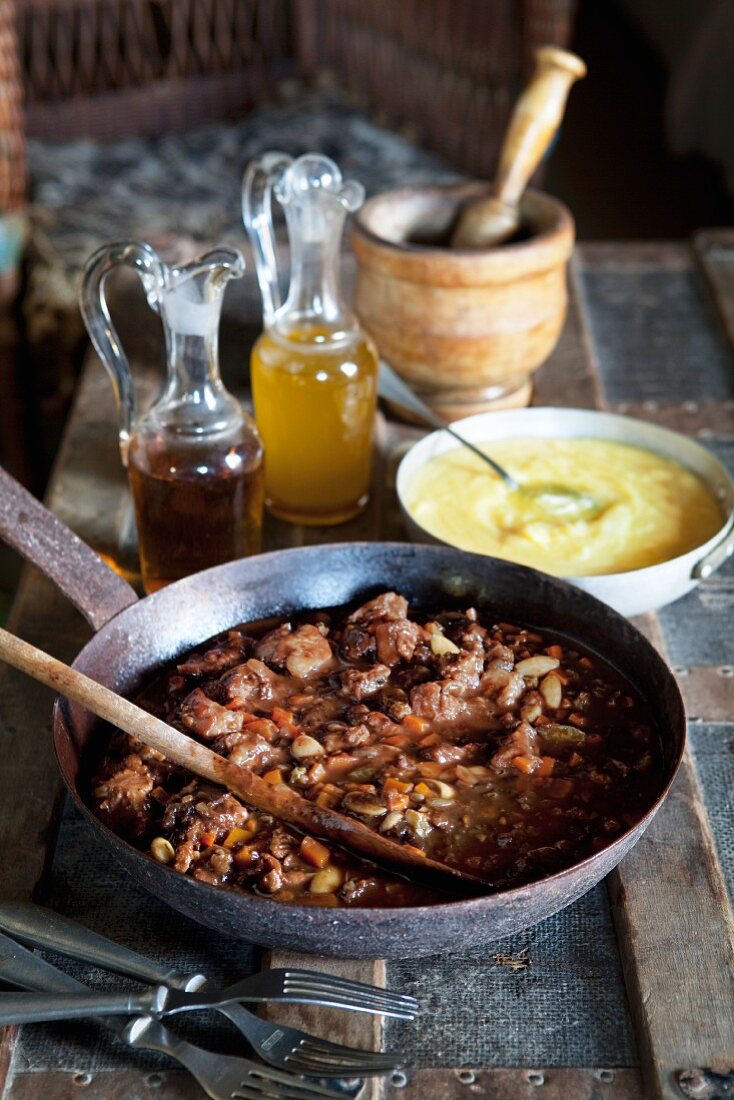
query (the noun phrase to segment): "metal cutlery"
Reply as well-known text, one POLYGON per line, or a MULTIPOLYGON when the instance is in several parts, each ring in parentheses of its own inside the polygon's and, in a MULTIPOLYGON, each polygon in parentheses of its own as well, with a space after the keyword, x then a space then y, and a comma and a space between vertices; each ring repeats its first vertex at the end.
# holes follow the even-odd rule
MULTIPOLYGON (((18 939, 139 980, 184 991, 220 992, 201 974, 187 974, 166 968, 90 930, 67 917, 33 904, 0 903, 0 926, 18 939)), ((315 1037, 303 1031, 263 1020, 238 1004, 225 1004, 218 1007, 248 1041, 263 1060, 274 1066, 321 1077, 367 1076, 387 1072, 405 1063, 398 1055, 362 1050, 315 1037)), ((312 997, 332 996, 363 998, 381 1004, 385 1000, 396 1011, 404 1005, 407 1019, 410 1006, 418 1006, 413 999, 326 974, 297 969, 264 971, 245 980, 263 1000, 291 999, 313 1003, 312 997)))
POLYGON ((216 1007, 215 1002, 239 1001, 313 1004, 410 1020, 419 1012, 418 1002, 412 997, 324 973, 302 969, 272 969, 249 976, 221 991, 201 973, 189 974, 163 966, 90 930, 74 921, 43 907, 27 903, 0 903, 0 929, 21 942, 50 950, 99 967, 120 973, 149 985, 166 986, 171 990, 200 995, 205 990, 208 1007, 216 1007))
MULTIPOLYGON (((143 1017, 127 1023, 116 1019, 103 1017, 98 1021, 130 1047, 161 1052, 177 1060, 194 1076, 211 1100, 338 1100, 345 1094, 241 1058, 214 1054, 181 1039, 155 1020, 143 1017)), ((84 985, 5 936, 0 936, 0 980, 28 989, 45 991, 49 993, 76 995, 89 992, 84 985)))

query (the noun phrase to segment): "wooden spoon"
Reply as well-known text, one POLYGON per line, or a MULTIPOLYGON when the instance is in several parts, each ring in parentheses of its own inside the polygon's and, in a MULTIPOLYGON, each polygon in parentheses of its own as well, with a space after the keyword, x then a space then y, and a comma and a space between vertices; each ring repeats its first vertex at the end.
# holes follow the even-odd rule
POLYGON ((520 223, 519 203, 528 181, 554 138, 560 124, 571 85, 586 74, 586 65, 577 55, 556 47, 546 46, 536 50, 536 69, 531 81, 516 104, 501 150, 497 174, 490 196, 471 201, 464 206, 451 241, 451 247, 465 249, 488 248, 502 243, 515 233, 520 223))
POLYGON ((308 800, 291 789, 287 784, 271 785, 251 771, 228 760, 100 684, 0 627, 0 659, 61 694, 81 704, 94 714, 135 737, 173 762, 201 777, 222 786, 247 803, 308 833, 318 835, 373 860, 399 868, 405 873, 419 871, 421 881, 455 893, 457 882, 480 884, 482 880, 427 857, 420 849, 403 845, 371 830, 360 822, 308 800))

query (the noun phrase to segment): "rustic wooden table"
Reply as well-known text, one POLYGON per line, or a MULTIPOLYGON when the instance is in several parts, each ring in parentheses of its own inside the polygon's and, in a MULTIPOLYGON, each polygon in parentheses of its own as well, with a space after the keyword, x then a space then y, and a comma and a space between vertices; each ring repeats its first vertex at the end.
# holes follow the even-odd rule
MULTIPOLYGON (((404 963, 324 961, 325 968, 417 992, 429 1009, 421 1023, 380 1029, 369 1018, 291 1008, 280 1017, 361 1045, 385 1044, 409 1051, 415 1066, 387 1081, 367 1083, 363 1096, 408 1100, 466 1100, 470 1097, 625 1100, 725 1095, 721 1082, 710 1091, 680 1071, 734 1070, 734 927, 729 899, 734 885, 734 826, 730 819, 734 753, 734 570, 730 564, 686 599, 638 623, 675 666, 690 714, 691 747, 671 795, 648 833, 603 886, 534 930, 465 955, 452 955, 404 963)), ((605 408, 656 421, 696 437, 734 467, 734 232, 710 231, 685 244, 583 245, 572 267, 570 312, 561 342, 535 381, 535 404, 605 408)), ((100 854, 88 829, 64 804, 50 743, 51 695, 13 672, 4 674, 0 699, 0 898, 38 898, 140 948, 226 975, 287 961, 281 953, 264 954, 196 927, 141 892, 100 854)), ((201 1095, 195 1083, 166 1061, 131 1054, 90 1029, 49 1027, 6 1030, 0 1041, 0 1081, 4 1100, 58 1097, 192 1098, 201 1095)), ((91 354, 46 499, 49 506, 102 554, 134 569, 131 505, 118 460, 110 388, 91 354)), ((270 547, 353 538, 404 538, 391 484, 397 458, 419 431, 380 418, 373 498, 365 515, 349 526, 327 530, 294 528, 268 521, 270 547)), ((88 636, 88 628, 47 582, 26 568, 13 609, 10 628, 64 659, 71 659, 88 636)), ((225 321, 225 373, 243 383, 243 341, 252 336, 257 312, 252 284, 225 321)), ((161 335, 135 305, 123 327, 147 390, 161 335)))

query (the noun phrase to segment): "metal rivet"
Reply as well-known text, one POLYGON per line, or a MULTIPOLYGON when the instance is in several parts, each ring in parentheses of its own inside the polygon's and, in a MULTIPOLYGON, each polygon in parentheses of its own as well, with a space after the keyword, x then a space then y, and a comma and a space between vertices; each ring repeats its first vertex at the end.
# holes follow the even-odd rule
POLYGON ((601 1069, 596 1071, 595 1075, 599 1081, 609 1083, 613 1081, 615 1076, 613 1071, 609 1069, 601 1069))
POLYGON ((734 667, 730 666, 722 666, 718 668, 718 674, 723 677, 729 678, 734 676, 734 667))
POLYGON ((690 400, 683 403, 683 407, 687 413, 694 413, 698 411, 699 407, 698 402, 690 400))
POLYGON ((527 1080, 529 1084, 537 1087, 542 1086, 545 1082, 544 1073, 537 1071, 529 1071, 527 1074, 527 1080))
POLYGON ((643 402, 643 409, 647 412, 655 412, 659 411, 660 405, 658 401, 652 400, 647 400, 643 402))
POLYGON ((391 1083, 394 1088, 403 1088, 407 1086, 408 1082, 407 1074, 401 1070, 394 1070, 391 1076, 391 1083))
POLYGON ((147 1086, 151 1088, 160 1088, 164 1082, 164 1076, 160 1073, 151 1073, 144 1079, 147 1086))
POLYGON ((72 1078, 74 1084, 79 1087, 86 1087, 90 1085, 92 1081, 92 1074, 88 1072, 76 1072, 72 1078))
POLYGON ((457 1078, 460 1083, 468 1085, 474 1084, 476 1080, 476 1076, 473 1070, 467 1069, 462 1069, 457 1072, 457 1078))

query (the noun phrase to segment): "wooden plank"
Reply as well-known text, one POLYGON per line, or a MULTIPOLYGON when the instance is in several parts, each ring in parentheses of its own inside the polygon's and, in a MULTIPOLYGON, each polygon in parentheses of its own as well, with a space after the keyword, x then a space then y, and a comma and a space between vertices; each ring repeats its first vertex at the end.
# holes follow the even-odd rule
POLYGON ((703 1067, 727 1072, 734 1067, 734 923, 693 763, 688 753, 667 802, 643 838, 609 878, 610 895, 619 936, 620 952, 649 1098, 656 1100, 675 1100, 680 1097, 674 1074, 681 1069, 703 1067))
POLYGON ((588 353, 588 338, 582 326, 577 271, 578 260, 573 260, 570 266, 569 277, 569 304, 567 318, 558 343, 550 357, 538 370, 533 381, 533 406, 568 406, 582 408, 595 408, 598 403, 598 380, 594 370, 592 357, 588 353))

